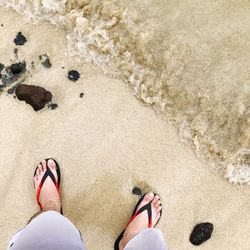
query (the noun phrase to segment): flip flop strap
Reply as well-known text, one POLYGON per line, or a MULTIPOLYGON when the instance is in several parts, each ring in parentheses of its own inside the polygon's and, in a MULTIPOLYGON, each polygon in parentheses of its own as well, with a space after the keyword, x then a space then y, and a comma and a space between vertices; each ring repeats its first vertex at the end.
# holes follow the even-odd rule
POLYGON ((47 165, 47 161, 46 160, 46 165, 47 169, 44 175, 41 180, 37 189, 36 198, 36 200, 41 210, 42 210, 42 206, 39 200, 42 187, 44 183, 48 176, 49 177, 50 177, 55 185, 56 188, 60 196, 59 190, 59 186, 57 181, 54 175, 48 167, 47 165))
POLYGON ((151 203, 149 203, 147 204, 141 208, 136 212, 134 214, 129 222, 126 227, 133 221, 136 217, 137 216, 146 210, 147 210, 148 218, 148 228, 152 228, 152 210, 151 203))

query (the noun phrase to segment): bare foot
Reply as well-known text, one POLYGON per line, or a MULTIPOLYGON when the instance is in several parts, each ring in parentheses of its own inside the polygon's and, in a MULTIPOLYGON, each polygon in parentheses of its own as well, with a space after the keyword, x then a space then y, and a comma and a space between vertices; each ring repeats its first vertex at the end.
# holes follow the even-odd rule
MULTIPOLYGON (((135 217, 135 219, 129 224, 125 230, 123 237, 120 242, 119 245, 119 250, 123 250, 127 243, 137 234, 143 229, 148 227, 148 214, 147 210, 146 210, 142 212, 142 213, 135 217)), ((142 207, 151 202, 152 212, 152 227, 154 227, 159 220, 161 215, 160 213, 161 209, 161 203, 160 199, 158 195, 153 195, 155 194, 151 192, 146 194, 144 198, 138 207, 137 211, 142 207)))
MULTIPOLYGON (((42 210, 45 211, 52 210, 60 212, 61 203, 60 201, 60 197, 55 185, 50 177, 48 176, 45 181, 41 189, 39 200, 39 201, 42 206, 42 210)), ((38 166, 34 180, 35 190, 37 191, 39 185, 47 169, 45 160, 43 160, 38 166)), ((49 159, 48 162, 48 167, 51 171, 57 180, 58 180, 58 178, 56 170, 56 166, 55 162, 51 159, 49 159)))

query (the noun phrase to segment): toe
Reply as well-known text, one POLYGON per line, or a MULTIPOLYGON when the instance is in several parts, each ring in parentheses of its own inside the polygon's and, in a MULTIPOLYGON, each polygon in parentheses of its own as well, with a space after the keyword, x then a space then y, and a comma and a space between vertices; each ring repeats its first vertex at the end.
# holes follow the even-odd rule
POLYGON ((154 194, 151 192, 150 192, 146 194, 144 198, 144 201, 148 203, 152 201, 154 197, 154 194))
POLYGON ((161 216, 160 211, 158 214, 157 212, 156 221, 157 222, 158 222, 161 216))
POLYGON ((46 169, 46 160, 44 160, 40 163, 42 163, 43 171, 47 170, 46 169))
POLYGON ((51 159, 48 160, 48 165, 51 169, 55 169, 56 167, 55 161, 51 159))
POLYGON ((155 207, 159 207, 161 203, 161 201, 159 200, 155 203, 155 207))
POLYGON ((158 197, 160 196, 156 195, 155 196, 152 202, 152 205, 155 206, 160 198, 158 197))
POLYGON ((138 207, 137 211, 142 207, 147 204, 151 202, 152 201, 154 197, 154 193, 150 192, 146 194, 145 195, 143 199, 138 207))
POLYGON ((40 176, 43 170, 43 168, 41 164, 39 164, 38 167, 36 174, 39 176, 39 174, 40 176))
POLYGON ((162 208, 163 207, 159 206, 156 208, 156 213, 158 214, 159 212, 159 215, 162 208))

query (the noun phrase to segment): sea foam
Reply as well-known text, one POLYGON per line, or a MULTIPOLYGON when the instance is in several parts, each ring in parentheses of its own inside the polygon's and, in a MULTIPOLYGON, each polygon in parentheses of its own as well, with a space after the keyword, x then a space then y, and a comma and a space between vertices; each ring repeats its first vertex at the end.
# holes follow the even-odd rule
POLYGON ((68 54, 78 59, 93 63, 102 69, 105 73, 122 79, 131 87, 136 98, 146 104, 152 107, 164 118, 171 122, 178 129, 181 140, 191 146, 199 158, 203 160, 208 166, 226 178, 231 182, 243 185, 250 185, 250 77, 249 69, 250 59, 250 11, 243 1, 234 2, 230 1, 210 1, 199 4, 195 1, 191 0, 180 3, 166 0, 155 1, 151 0, 146 1, 134 0, 123 1, 117 0, 67 0, 0 0, 0 6, 9 7, 19 12, 34 23, 46 20, 66 30, 68 43, 68 54))

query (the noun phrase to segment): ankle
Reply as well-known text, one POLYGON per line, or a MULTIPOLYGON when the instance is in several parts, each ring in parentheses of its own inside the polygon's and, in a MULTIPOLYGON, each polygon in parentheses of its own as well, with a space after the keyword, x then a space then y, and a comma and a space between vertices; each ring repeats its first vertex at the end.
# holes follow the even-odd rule
POLYGON ((49 201, 48 201, 44 204, 43 209, 43 211, 55 211, 60 213, 61 205, 60 207, 60 202, 56 202, 56 201, 51 200, 49 201))

